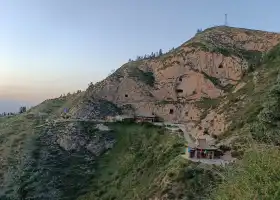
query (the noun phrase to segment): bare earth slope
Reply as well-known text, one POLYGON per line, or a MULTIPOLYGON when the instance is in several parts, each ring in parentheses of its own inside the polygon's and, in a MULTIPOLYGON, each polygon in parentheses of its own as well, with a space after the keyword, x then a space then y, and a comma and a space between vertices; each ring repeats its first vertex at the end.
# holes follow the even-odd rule
MULTIPOLYGON (((253 30, 220 26, 208 29, 196 35, 195 37, 183 44, 172 52, 153 59, 146 59, 127 63, 120 67, 116 72, 97 84, 91 86, 86 90, 83 102, 87 99, 101 99, 115 104, 119 107, 123 108, 123 112, 130 112, 153 114, 157 115, 167 121, 183 123, 186 124, 190 131, 195 134, 202 134, 206 128, 209 133, 218 135, 224 132, 227 127, 224 116, 213 111, 213 107, 217 105, 219 99, 228 93, 239 89, 244 85, 241 81, 242 77, 248 72, 253 70, 260 62, 264 53, 276 45, 280 40, 280 34, 253 30)), ((95 117, 86 113, 92 108, 91 104, 80 103, 71 110, 73 116, 95 117)))

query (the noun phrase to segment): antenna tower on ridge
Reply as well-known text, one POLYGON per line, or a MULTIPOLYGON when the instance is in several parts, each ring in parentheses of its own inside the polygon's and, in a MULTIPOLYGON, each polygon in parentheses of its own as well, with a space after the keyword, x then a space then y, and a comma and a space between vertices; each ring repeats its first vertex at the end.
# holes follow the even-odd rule
POLYGON ((225 24, 223 25, 228 26, 227 18, 227 14, 225 14, 225 24))

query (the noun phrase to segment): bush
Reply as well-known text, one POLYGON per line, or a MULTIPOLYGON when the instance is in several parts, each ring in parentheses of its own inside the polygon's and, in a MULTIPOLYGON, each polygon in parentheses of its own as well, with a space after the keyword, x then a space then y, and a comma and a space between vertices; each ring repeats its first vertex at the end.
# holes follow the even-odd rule
POLYGON ((280 145, 280 76, 279 76, 275 84, 271 88, 268 93, 266 100, 263 104, 263 108, 262 109, 258 115, 258 120, 250 125, 250 131, 252 134, 253 138, 261 142, 270 143, 272 143, 276 145, 280 145))
POLYGON ((229 200, 236 199, 240 200, 257 199, 280 199, 280 186, 279 182, 280 178, 280 153, 279 149, 260 146, 256 146, 254 149, 246 153, 243 158, 241 163, 236 164, 231 167, 223 174, 225 178, 221 184, 217 188, 213 194, 212 197, 213 200, 229 200))
POLYGON ((150 71, 146 72, 141 70, 136 66, 132 66, 129 72, 130 77, 136 78, 139 81, 141 81, 146 84, 152 87, 153 87, 155 82, 155 78, 153 72, 148 72, 150 71))

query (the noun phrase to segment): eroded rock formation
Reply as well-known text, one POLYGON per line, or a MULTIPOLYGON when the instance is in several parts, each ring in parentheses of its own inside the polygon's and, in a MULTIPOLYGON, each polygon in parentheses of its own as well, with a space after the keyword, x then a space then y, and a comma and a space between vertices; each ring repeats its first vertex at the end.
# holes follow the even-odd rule
MULTIPOLYGON (((243 76, 247 71, 255 67, 260 63, 264 53, 276 45, 280 40, 280 34, 245 29, 226 27, 221 26, 208 29, 200 33, 173 51, 156 58, 130 62, 125 64, 114 73, 102 81, 88 88, 86 94, 87 98, 93 97, 111 102, 120 107, 127 106, 137 113, 141 112, 154 114, 168 121, 184 123, 196 123, 195 129, 202 133, 205 128, 212 134, 220 134, 226 129, 225 118, 223 115, 219 115, 210 109, 206 110, 200 108, 196 106, 195 102, 205 99, 216 99, 222 97, 236 87, 243 76)), ((82 105, 82 113, 92 109, 89 107, 82 105)))

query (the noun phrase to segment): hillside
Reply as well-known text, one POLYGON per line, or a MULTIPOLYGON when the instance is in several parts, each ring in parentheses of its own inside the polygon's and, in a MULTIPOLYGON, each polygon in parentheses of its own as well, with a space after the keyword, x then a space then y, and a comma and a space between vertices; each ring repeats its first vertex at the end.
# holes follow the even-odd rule
MULTIPOLYGON (((264 53, 268 51, 280 41, 280 34, 244 29, 225 27, 221 26, 208 29, 198 34, 193 38, 171 52, 157 58, 130 62, 123 65, 114 73, 102 81, 89 87, 85 93, 86 99, 98 99, 107 100, 114 103, 128 113, 153 113, 167 121, 183 123, 187 124, 190 131, 196 134, 202 134, 205 129, 209 127, 208 133, 218 135, 225 131, 228 125, 225 116, 214 111, 211 113, 206 109, 217 106, 219 100, 227 94, 243 86, 242 79, 247 72, 252 71, 260 63, 264 53), (202 123, 198 123, 204 119, 207 114, 211 114, 202 123)), ((73 109, 73 115, 80 115, 90 108, 90 103, 82 103, 73 109)))
POLYGON ((29 199, 67 199, 72 200, 147 199, 151 200, 178 199, 208 199, 219 200, 234 199, 238 200, 257 199, 279 199, 279 188, 280 138, 279 134, 280 62, 280 34, 229 27, 214 27, 204 31, 171 52, 156 58, 130 62, 125 64, 104 80, 94 85, 90 85, 86 91, 45 101, 23 114, 0 119, 0 199, 6 200, 29 199), (107 116, 137 112, 154 113, 166 121, 179 122, 185 125, 192 136, 207 134, 215 138, 216 143, 231 147, 233 157, 239 158, 237 162, 224 168, 195 163, 185 160, 180 156, 184 151, 184 139, 180 135, 172 134, 166 129, 147 124, 121 123, 103 123, 111 130, 100 130, 97 122, 91 119, 102 119, 107 116), (69 116, 72 121, 60 119, 65 107, 70 109, 69 116))

